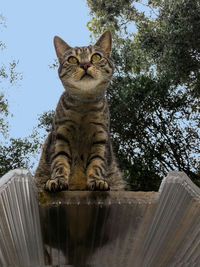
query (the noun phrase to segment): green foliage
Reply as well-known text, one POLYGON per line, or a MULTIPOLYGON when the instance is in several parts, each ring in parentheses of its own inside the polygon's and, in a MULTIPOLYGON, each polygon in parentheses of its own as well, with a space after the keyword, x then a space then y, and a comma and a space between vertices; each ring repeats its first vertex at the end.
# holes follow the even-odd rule
POLYGON ((55 111, 54 110, 51 110, 47 111, 42 113, 44 114, 39 115, 38 122, 39 120, 38 126, 36 126, 40 129, 44 129, 47 132, 49 132, 51 129, 52 124, 55 111))
POLYGON ((10 138, 7 144, 3 145, 0 146, 0 177, 2 176, 10 170, 18 168, 28 168, 28 169, 32 167, 32 165, 30 162, 30 154, 34 154, 38 149, 39 143, 35 140, 37 139, 33 140, 27 138, 21 139, 22 138, 13 139, 15 138, 10 138))
MULTIPOLYGON (((9 102, 5 95, 0 87, 0 134, 1 138, 0 145, 0 177, 6 173, 10 170, 17 168, 32 168, 32 163, 30 157, 34 155, 39 150, 40 144, 36 131, 29 137, 23 139, 19 138, 9 138, 9 131, 8 118, 10 114, 9 111, 9 102)), ((22 74, 16 71, 16 68, 18 64, 18 61, 14 60, 11 62, 9 62, 0 66, 0 82, 3 89, 3 82, 6 81, 12 86, 18 81, 22 79, 22 74)), ((0 14, 0 26, 5 27, 5 18, 0 14)), ((4 43, 0 41, 0 48, 2 51, 7 47, 4 43)))
POLYGON ((153 64, 155 64, 158 74, 167 77, 171 80, 171 84, 176 86, 182 84, 186 85, 188 89, 193 91, 198 94, 200 93, 199 87, 200 75, 199 68, 200 70, 200 34, 199 30, 200 18, 200 1, 198 0, 190 1, 192 0, 184 0, 174 1, 164 1, 158 4, 159 12, 157 18, 153 21, 149 19, 145 21, 138 22, 139 33, 136 38, 138 45, 151 60, 153 64))
POLYGON ((186 172, 195 183, 200 185, 199 161, 200 151, 199 143, 200 139, 199 86, 199 66, 200 62, 199 53, 199 42, 200 44, 198 25, 200 25, 200 1, 181 0, 175 1, 150 0, 147 5, 146 1, 120 0, 98 0, 92 1, 86 0, 91 10, 92 20, 88 23, 88 27, 96 39, 107 27, 111 30, 113 35, 113 57, 116 69, 114 78, 108 93, 111 115, 112 136, 120 166, 128 184, 128 189, 137 190, 157 190, 161 180, 170 170, 178 170, 186 172))
POLYGON ((6 100, 3 94, 0 94, 0 134, 4 136, 6 136, 6 135, 8 131, 8 124, 6 120, 5 121, 5 117, 7 117, 9 113, 8 112, 8 103, 7 98, 6 100))

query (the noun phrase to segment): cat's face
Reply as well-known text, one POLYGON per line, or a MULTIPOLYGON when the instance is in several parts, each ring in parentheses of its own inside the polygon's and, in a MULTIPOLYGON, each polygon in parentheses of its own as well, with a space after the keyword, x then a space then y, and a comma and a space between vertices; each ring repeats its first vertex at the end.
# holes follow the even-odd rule
POLYGON ((102 95, 107 88, 110 82, 113 72, 113 67, 112 62, 110 58, 111 46, 111 35, 109 31, 105 31, 94 46, 78 47, 72 48, 59 37, 54 37, 54 42, 56 51, 60 64, 58 73, 61 80, 65 89, 73 96, 81 98, 92 98, 97 97, 102 95))

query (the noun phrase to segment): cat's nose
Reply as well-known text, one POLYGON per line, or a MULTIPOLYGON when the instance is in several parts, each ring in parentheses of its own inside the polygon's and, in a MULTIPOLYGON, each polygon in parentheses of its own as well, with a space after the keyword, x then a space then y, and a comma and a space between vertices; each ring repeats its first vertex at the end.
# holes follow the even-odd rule
POLYGON ((83 62, 85 63, 80 63, 80 67, 84 69, 86 72, 87 70, 90 66, 90 62, 83 62))

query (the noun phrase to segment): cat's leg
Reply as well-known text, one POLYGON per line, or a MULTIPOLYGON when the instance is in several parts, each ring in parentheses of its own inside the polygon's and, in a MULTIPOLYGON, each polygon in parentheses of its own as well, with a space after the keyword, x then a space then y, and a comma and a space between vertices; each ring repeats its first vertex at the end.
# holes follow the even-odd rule
POLYGON ((52 192, 67 190, 68 190, 69 177, 70 171, 70 162, 68 161, 69 159, 64 152, 65 151, 60 151, 59 154, 57 154, 55 159, 52 161, 51 170, 52 168, 51 174, 51 178, 47 180, 45 187, 45 190, 52 192))
POLYGON ((109 184, 106 180, 107 162, 107 157, 106 157, 108 146, 107 147, 108 141, 107 133, 101 130, 96 132, 95 137, 92 142, 91 151, 88 157, 86 168, 87 184, 87 189, 90 190, 100 190, 105 191, 110 190, 109 184))
POLYGON ((44 190, 45 184, 48 179, 49 179, 50 173, 50 167, 45 158, 45 154, 43 151, 42 153, 39 164, 36 170, 34 177, 35 183, 38 190, 39 191, 40 191, 44 190))
POLYGON ((69 138, 66 134, 66 128, 62 127, 60 131, 58 128, 58 132, 56 134, 55 146, 53 150, 54 151, 51 156, 51 178, 47 180, 45 187, 46 190, 49 191, 54 192, 58 191, 67 190, 68 188, 69 181, 69 177, 71 169, 72 158, 71 155, 70 142, 69 138))
POLYGON ((50 165, 48 161, 47 153, 47 149, 50 143, 51 139, 51 134, 49 134, 45 141, 42 151, 39 163, 37 168, 35 172, 34 178, 37 189, 40 191, 44 190, 45 185, 47 180, 49 179, 50 175, 50 165))

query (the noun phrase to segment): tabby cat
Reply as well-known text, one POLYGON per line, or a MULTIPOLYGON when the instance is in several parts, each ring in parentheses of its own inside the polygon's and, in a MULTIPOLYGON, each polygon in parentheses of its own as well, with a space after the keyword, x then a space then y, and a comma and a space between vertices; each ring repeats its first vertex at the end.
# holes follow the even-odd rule
POLYGON ((95 45, 91 45, 86 47, 78 47, 72 48, 60 38, 56 36, 54 39, 55 50, 60 64, 58 71, 59 76, 65 89, 58 103, 52 125, 52 129, 45 142, 39 164, 35 174, 35 181, 38 188, 52 192, 64 190, 120 190, 124 188, 124 184, 119 170, 114 157, 110 140, 109 125, 109 111, 107 102, 105 92, 109 85, 113 72, 113 64, 110 57, 111 47, 111 32, 105 31, 101 36, 95 45))

